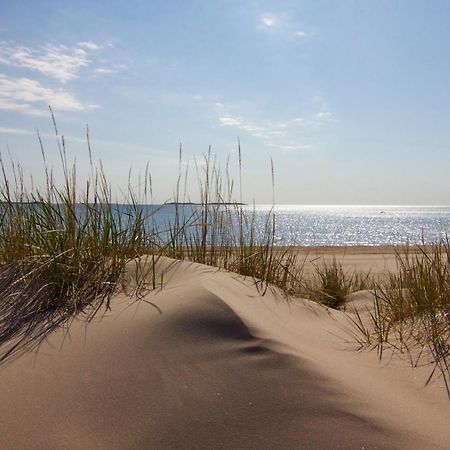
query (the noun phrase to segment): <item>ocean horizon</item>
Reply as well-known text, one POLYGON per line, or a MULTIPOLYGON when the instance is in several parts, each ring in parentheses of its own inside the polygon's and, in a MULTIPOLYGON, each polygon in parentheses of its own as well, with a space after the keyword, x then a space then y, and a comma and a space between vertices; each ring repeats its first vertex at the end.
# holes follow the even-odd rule
MULTIPOLYGON (((319 205, 248 204, 241 207, 251 215, 254 210, 256 228, 263 231, 268 214, 274 211, 276 226, 276 245, 323 246, 352 246, 361 245, 372 246, 414 244, 432 244, 446 238, 450 233, 450 206, 408 205, 319 205)), ((155 209, 153 221, 159 226, 169 224, 175 217, 175 204, 147 205, 151 209, 155 209)), ((180 205, 186 217, 192 212, 192 208, 202 208, 198 205, 180 205)))

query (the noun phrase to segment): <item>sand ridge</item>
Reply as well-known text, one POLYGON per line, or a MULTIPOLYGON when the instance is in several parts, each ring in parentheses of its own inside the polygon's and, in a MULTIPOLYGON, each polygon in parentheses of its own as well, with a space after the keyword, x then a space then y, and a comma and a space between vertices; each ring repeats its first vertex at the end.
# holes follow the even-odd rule
POLYGON ((205 266, 162 258, 157 269, 164 274, 165 286, 148 294, 147 299, 158 306, 163 314, 146 302, 132 303, 124 296, 115 297, 112 311, 88 326, 79 319, 70 328, 69 333, 57 331, 40 348, 38 353, 24 355, 0 368, 2 387, 0 394, 0 448, 5 449, 129 449, 216 449, 328 449, 333 448, 354 449, 445 449, 450 441, 450 404, 438 382, 424 389, 425 371, 411 369, 402 360, 380 365, 374 353, 356 353, 344 329, 348 324, 344 315, 305 301, 286 304, 276 291, 260 296, 252 280, 205 266))

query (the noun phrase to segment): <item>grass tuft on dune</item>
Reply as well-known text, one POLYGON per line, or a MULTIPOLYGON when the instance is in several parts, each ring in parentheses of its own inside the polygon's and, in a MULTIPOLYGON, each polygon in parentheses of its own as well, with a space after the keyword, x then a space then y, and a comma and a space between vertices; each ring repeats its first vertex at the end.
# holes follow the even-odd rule
POLYGON ((356 328, 360 330, 359 340, 361 347, 376 348, 380 359, 387 348, 408 357, 413 367, 430 364, 434 367, 427 382, 431 381, 436 373, 442 376, 447 392, 450 398, 450 243, 447 239, 432 246, 418 246, 414 252, 408 246, 404 251, 397 254, 398 268, 397 272, 391 273, 385 283, 377 283, 374 290, 374 307, 370 314, 370 322, 365 324, 359 315, 354 321, 356 328))

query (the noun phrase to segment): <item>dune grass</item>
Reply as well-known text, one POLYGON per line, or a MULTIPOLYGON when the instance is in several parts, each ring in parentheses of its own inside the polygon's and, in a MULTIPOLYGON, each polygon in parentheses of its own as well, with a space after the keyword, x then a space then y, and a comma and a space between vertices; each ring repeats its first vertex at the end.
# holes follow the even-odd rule
POLYGON ((49 332, 65 324, 76 315, 81 313, 89 318, 93 316, 104 306, 108 309, 110 298, 120 284, 123 270, 127 262, 152 248, 151 236, 146 233, 142 208, 136 203, 136 197, 132 195, 125 214, 119 211, 112 201, 108 182, 101 169, 92 169, 83 191, 79 191, 76 168, 68 165, 64 138, 60 137, 54 124, 61 160, 61 170, 64 176, 63 186, 56 187, 52 169, 47 166, 43 146, 42 150, 45 186, 42 190, 35 188, 27 189, 22 169, 17 162, 12 161, 10 170, 13 176, 8 177, 6 163, 1 161, 3 180, 0 191, 0 344, 2 349, 0 360, 6 359, 20 351, 41 342, 49 332))
MULTIPOLYGON (((272 283, 287 292, 294 292, 300 279, 295 252, 290 247, 280 252, 275 250, 275 215, 272 210, 262 222, 257 220, 256 211, 243 207, 241 185, 239 189, 240 202, 234 201, 234 182, 230 176, 228 166, 222 171, 209 149, 201 164, 196 164, 196 176, 199 184, 200 200, 198 205, 187 207, 183 201, 189 200, 186 190, 188 168, 182 171, 182 153, 180 147, 180 170, 173 201, 174 214, 171 220, 163 226, 153 219, 158 210, 147 206, 151 201, 152 183, 147 169, 138 193, 128 184, 125 201, 114 201, 109 181, 102 168, 93 165, 88 132, 87 145, 91 165, 89 174, 81 187, 75 164, 69 164, 64 137, 60 135, 52 112, 52 118, 61 161, 59 170, 63 177, 62 186, 56 185, 53 168, 48 166, 42 140, 38 137, 42 149, 44 188, 27 183, 19 162, 1 160, 2 180, 0 187, 0 363, 37 346, 55 329, 68 325, 75 316, 90 319, 109 308, 112 295, 120 291, 137 294, 156 287, 155 263, 162 256, 193 261, 233 271, 253 278, 257 287, 263 294, 272 283), (127 287, 126 268, 131 261, 137 261, 144 255, 131 290, 127 287)), ((239 176, 241 180, 241 150, 239 145, 239 176)))
POLYGON ((442 377, 448 394, 450 397, 450 242, 446 239, 433 246, 420 245, 413 249, 407 247, 404 252, 397 254, 398 271, 390 274, 388 280, 383 283, 377 283, 374 290, 374 305, 367 322, 358 314, 351 319, 357 331, 356 337, 361 347, 376 348, 380 359, 387 348, 407 357, 413 366, 426 365, 431 364, 433 368, 427 383, 437 374, 442 377))
POLYGON ((313 264, 315 271, 311 277, 303 281, 304 290, 303 294, 310 299, 333 309, 345 309, 347 296, 353 292, 361 290, 369 289, 373 287, 373 281, 369 273, 364 274, 356 271, 345 271, 342 262, 335 257, 330 261, 325 261, 320 264, 313 264))
MULTIPOLYGON (((270 284, 277 286, 288 295, 297 292, 301 277, 301 265, 297 260, 297 253, 292 246, 280 248, 275 245, 276 235, 276 215, 272 208, 265 217, 258 216, 256 210, 243 204, 241 180, 238 187, 239 202, 235 198, 235 183, 230 175, 229 158, 223 171, 209 149, 201 161, 195 163, 195 174, 201 199, 195 206, 186 206, 184 201, 189 200, 189 195, 185 191, 189 174, 189 165, 183 170, 181 149, 179 157, 180 168, 173 203, 175 208, 173 220, 166 225, 171 237, 162 250, 162 254, 178 259, 183 259, 216 267, 241 274, 252 278, 260 292, 265 293, 270 284), (186 186, 182 192, 181 186, 186 186)), ((240 143, 238 149, 238 163, 239 179, 242 180, 242 157, 240 143)), ((272 185, 274 189, 274 169, 271 161, 272 185)))

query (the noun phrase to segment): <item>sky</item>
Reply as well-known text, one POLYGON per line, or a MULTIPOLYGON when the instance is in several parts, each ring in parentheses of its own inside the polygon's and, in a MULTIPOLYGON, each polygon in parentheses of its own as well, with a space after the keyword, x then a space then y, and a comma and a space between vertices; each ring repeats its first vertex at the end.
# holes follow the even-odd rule
MULTIPOLYGON (((64 134, 69 158, 76 161, 80 177, 90 169, 85 130, 88 124, 94 160, 101 162, 115 189, 126 188, 130 168, 135 176, 149 163, 155 203, 172 198, 178 172, 178 153, 181 142, 184 164, 198 165, 210 146, 222 167, 230 156, 231 172, 236 175, 238 138, 242 149, 242 182, 245 202, 272 203, 271 157, 275 173, 275 202, 285 204, 349 204, 450 205, 450 4, 436 0, 304 0, 288 1, 226 0, 96 1, 0 1, 0 150, 5 161, 11 155, 38 184, 43 172, 37 129, 42 136, 48 163, 58 167, 58 151, 48 107, 52 106, 60 134, 64 134)), ((194 186, 190 200, 197 200, 194 186)))

